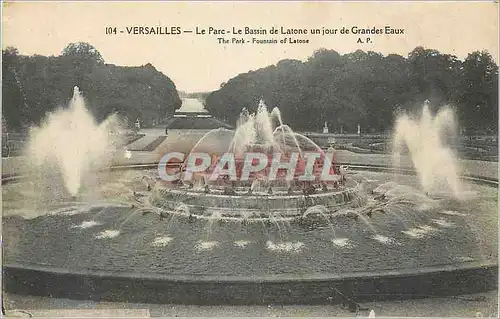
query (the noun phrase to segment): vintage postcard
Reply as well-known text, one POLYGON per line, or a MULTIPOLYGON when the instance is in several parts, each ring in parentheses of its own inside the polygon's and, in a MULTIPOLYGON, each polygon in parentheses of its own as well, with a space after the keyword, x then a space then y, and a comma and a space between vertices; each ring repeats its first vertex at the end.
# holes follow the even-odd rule
POLYGON ((499 2, 337 2, 180 1, 52 2, 2 1, 2 278, 2 315, 6 317, 136 317, 218 316, 385 317, 498 317, 498 120, 499 2))

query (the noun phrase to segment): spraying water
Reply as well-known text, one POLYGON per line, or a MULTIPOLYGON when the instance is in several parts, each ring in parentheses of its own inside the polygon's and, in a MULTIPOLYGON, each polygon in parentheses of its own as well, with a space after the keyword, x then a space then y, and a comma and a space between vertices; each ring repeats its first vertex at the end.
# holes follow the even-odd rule
POLYGON ((33 128, 30 133, 30 141, 28 145, 28 154, 35 165, 41 167, 48 165, 55 165, 60 171, 67 191, 73 196, 77 195, 80 189, 83 177, 92 169, 104 165, 113 148, 113 143, 110 133, 113 124, 117 124, 116 116, 112 116, 98 125, 85 105, 84 100, 79 91, 78 87, 74 87, 74 92, 68 108, 59 110, 50 114, 40 127, 33 128))
POLYGON ((400 116, 396 122, 393 140, 393 154, 396 165, 399 165, 402 148, 406 144, 411 159, 419 177, 422 188, 427 192, 435 191, 443 187, 447 187, 457 197, 461 190, 456 158, 451 149, 444 144, 445 133, 455 133, 455 123, 453 111, 447 107, 443 108, 433 117, 430 112, 428 103, 426 102, 423 107, 420 119, 412 119, 407 115, 400 116))
POLYGON ((260 100, 256 114, 250 114, 246 108, 242 110, 233 139, 229 148, 229 150, 237 153, 245 151, 248 147, 256 144, 280 147, 281 144, 286 144, 290 141, 301 154, 303 146, 310 150, 322 150, 312 140, 300 134, 295 132, 287 125, 283 123, 280 110, 276 107, 269 112, 266 105, 263 100, 260 100), (279 125, 275 127, 274 122, 278 121, 279 125), (302 146, 299 140, 303 142, 302 146))

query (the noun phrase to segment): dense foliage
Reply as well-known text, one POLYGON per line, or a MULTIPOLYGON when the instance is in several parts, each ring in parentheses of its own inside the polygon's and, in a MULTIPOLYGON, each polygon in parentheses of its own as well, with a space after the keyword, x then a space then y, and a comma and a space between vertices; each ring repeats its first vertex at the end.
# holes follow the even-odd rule
POLYGON ((328 121, 331 131, 355 132, 358 122, 365 132, 381 132, 391 128, 396 113, 406 110, 420 108, 424 100, 429 100, 434 110, 446 104, 456 108, 461 128, 469 132, 497 134, 498 126, 498 67, 488 52, 473 52, 462 62, 455 56, 417 46, 406 58, 395 54, 384 56, 378 53, 358 51, 343 55, 331 50, 322 49, 317 51, 305 62, 294 60, 284 60, 265 68, 239 75, 222 84, 219 90, 211 93, 206 99, 206 107, 214 116, 225 119, 234 125, 243 107, 255 112, 261 97, 269 107, 279 106, 284 121, 296 130, 317 131, 328 121))
POLYGON ((139 67, 122 67, 104 63, 104 59, 94 47, 86 43, 72 43, 65 48, 60 56, 20 56, 15 48, 8 48, 3 51, 2 99, 3 115, 9 128, 16 129, 39 123, 49 111, 65 106, 72 96, 74 86, 78 86, 87 102, 89 108, 98 120, 102 120, 112 113, 118 113, 133 123, 139 117, 146 125, 162 119, 168 114, 180 107, 181 102, 174 83, 166 76, 157 70, 150 64, 139 67))

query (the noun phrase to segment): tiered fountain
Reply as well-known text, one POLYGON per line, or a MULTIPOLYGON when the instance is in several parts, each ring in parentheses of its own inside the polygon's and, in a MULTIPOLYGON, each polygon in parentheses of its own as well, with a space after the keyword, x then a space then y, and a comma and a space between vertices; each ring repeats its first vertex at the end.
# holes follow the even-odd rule
MULTIPOLYGON (((279 179, 271 183, 254 174, 249 182, 209 181, 203 173, 192 183, 169 183, 158 177, 158 165, 118 170, 104 166, 103 155, 113 148, 108 142, 106 124, 96 125, 85 108, 79 93, 77 89, 69 108, 52 114, 45 126, 35 130, 30 149, 36 160, 35 171, 46 173, 26 175, 3 186, 4 288, 12 292, 67 298, 172 303, 324 303, 457 294, 495 289, 497 280, 497 184, 482 180, 474 183, 459 175, 458 162, 442 141, 443 127, 453 127, 451 112, 446 110, 433 117, 426 106, 420 118, 399 117, 394 136, 397 159, 400 145, 408 147, 415 174, 400 174, 388 166, 383 169, 367 166, 344 170, 333 165, 331 173, 339 177, 329 184, 316 181, 306 183, 279 179)), ((240 156, 249 150, 276 153, 322 151, 315 143, 282 123, 278 108, 269 112, 262 101, 256 114, 243 113, 236 131, 215 130, 208 133, 194 146, 192 153, 214 148, 211 143, 219 143, 220 149, 240 156)), ((160 165, 160 169, 179 170, 179 164, 169 168, 160 165)))
MULTIPOLYGON (((321 148, 308 138, 291 130, 288 126, 282 123, 279 109, 275 108, 270 114, 262 100, 256 114, 250 114, 244 109, 233 137, 223 149, 234 158, 237 181, 231 181, 223 175, 214 180, 209 179, 216 167, 219 154, 212 154, 212 165, 206 170, 195 175, 194 182, 184 183, 180 180, 168 185, 155 187, 150 201, 153 205, 160 208, 160 213, 181 214, 192 218, 250 222, 255 221, 280 221, 300 219, 307 216, 311 217, 321 211, 321 217, 333 214, 339 210, 362 205, 366 199, 358 190, 356 181, 347 182, 332 162, 330 166, 330 173, 335 177, 330 181, 320 182, 320 176, 327 156, 321 148), (262 153, 267 158, 278 155, 281 162, 290 162, 290 155, 294 152, 298 157, 294 179, 286 179, 286 171, 280 173, 274 181, 267 178, 271 167, 271 159, 259 173, 252 173, 247 180, 241 180, 242 168, 245 163, 245 153, 262 153), (318 158, 312 170, 315 179, 306 182, 299 179, 306 171, 306 154, 317 154, 318 158), (176 209, 180 204, 184 208, 180 211, 176 209), (315 209, 309 210, 313 207, 321 207, 321 210, 315 209), (278 123, 278 127, 273 127, 274 121, 278 123)), ((204 144, 211 140, 224 140, 217 135, 226 135, 228 131, 217 129, 209 132, 193 147, 192 154, 210 148, 204 144)))

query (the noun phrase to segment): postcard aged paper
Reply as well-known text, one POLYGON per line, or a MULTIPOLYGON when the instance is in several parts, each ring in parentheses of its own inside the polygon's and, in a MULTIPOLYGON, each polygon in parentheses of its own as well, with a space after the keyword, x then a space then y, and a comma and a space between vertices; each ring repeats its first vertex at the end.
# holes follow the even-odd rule
POLYGON ((2 7, 2 312, 6 317, 63 317, 260 316, 351 317, 355 316, 498 317, 498 2, 9 2, 2 7))

